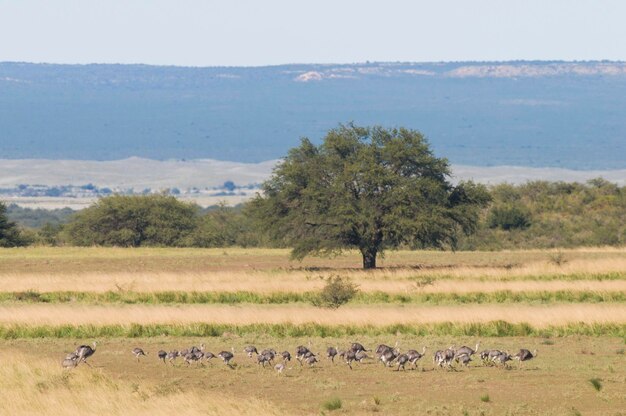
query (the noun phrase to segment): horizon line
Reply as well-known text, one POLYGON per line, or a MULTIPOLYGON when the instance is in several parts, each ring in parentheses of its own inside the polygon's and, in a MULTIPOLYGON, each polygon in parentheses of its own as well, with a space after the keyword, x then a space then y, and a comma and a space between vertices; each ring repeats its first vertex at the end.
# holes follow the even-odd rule
POLYGON ((158 64, 137 62, 133 63, 109 62, 76 62, 72 63, 64 62, 34 61, 22 61, 0 60, 0 65, 8 64, 15 65, 69 66, 134 66, 157 67, 192 68, 196 69, 205 68, 265 68, 287 66, 310 66, 314 65, 327 66, 345 66, 352 65, 403 64, 461 64, 459 63, 482 64, 519 63, 546 64, 558 63, 567 64, 596 63, 619 64, 626 64, 626 60, 599 59, 583 60, 541 59, 512 59, 508 60, 461 60, 417 61, 399 61, 371 60, 351 62, 290 62, 275 64, 243 65, 195 65, 173 64, 158 64))

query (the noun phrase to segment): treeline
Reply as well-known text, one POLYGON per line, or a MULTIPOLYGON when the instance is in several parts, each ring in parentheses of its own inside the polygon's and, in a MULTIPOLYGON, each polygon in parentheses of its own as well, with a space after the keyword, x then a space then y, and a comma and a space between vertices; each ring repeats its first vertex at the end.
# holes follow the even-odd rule
MULTIPOLYGON (((44 210, 30 210, 11 206, 11 210, 0 203, 0 246, 44 245, 111 246, 137 247, 142 246, 206 247, 242 246, 247 247, 282 247, 281 238, 269 237, 251 213, 248 204, 235 207, 220 206, 203 209, 194 204, 181 201, 170 195, 154 195, 138 196, 114 195, 102 198, 89 208, 77 212, 65 211, 53 216, 44 210)), ((473 235, 459 237, 457 250, 490 250, 524 248, 543 248, 609 245, 616 246, 626 245, 626 187, 620 187, 602 179, 595 179, 585 184, 537 181, 518 186, 506 184, 489 187, 492 202, 482 212, 478 229, 473 235)))

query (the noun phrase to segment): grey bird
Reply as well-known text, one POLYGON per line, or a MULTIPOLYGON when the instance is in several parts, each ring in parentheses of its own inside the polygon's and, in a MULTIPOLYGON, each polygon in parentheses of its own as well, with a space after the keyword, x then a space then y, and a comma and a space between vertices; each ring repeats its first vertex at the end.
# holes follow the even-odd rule
POLYGON ((284 363, 279 363, 275 365, 274 368, 280 376, 282 373, 286 367, 284 363))
POLYGON ((252 354, 257 354, 258 356, 258 352, 256 347, 252 345, 251 345, 244 347, 244 352, 249 356, 247 357, 252 358, 252 354))
POLYGON ((75 368, 78 364, 79 363, 78 356, 73 352, 69 354, 68 354, 62 362, 62 367, 65 368, 75 368))
POLYGON ((137 358, 137 362, 139 362, 140 355, 141 356, 146 356, 146 353, 140 348, 137 347, 132 350, 132 354, 137 358))
POLYGON ((306 354, 310 352, 310 350, 306 347, 302 345, 301 345, 296 348, 296 358, 300 363, 302 366, 302 361, 305 357, 306 354))
POLYGON ((337 349, 334 347, 331 346, 327 348, 327 359, 331 359, 331 360, 334 364, 334 359, 335 357, 338 353, 337 349))
POLYGON ((523 361, 528 361, 536 357, 537 355, 537 350, 535 349, 532 353, 527 349, 520 349, 519 352, 512 356, 512 358, 518 360, 520 364, 520 368, 522 366, 523 361))
POLYGON ((427 348, 425 345, 421 353, 415 350, 411 350, 407 351, 407 354, 409 358, 409 362, 414 365, 415 368, 417 368, 417 363, 425 354, 427 348))
POLYGON ((354 343, 353 342, 350 349, 356 353, 361 352, 367 352, 367 351, 363 345, 357 342, 354 343))
POLYGON ((173 365, 175 363, 173 363, 176 358, 181 355, 179 351, 175 350, 168 352, 167 357, 168 361, 173 365))
POLYGON ((234 354, 231 352, 227 351, 223 351, 219 353, 216 355, 220 358, 221 358, 225 365, 230 366, 228 367, 233 368, 230 362, 234 357, 234 354))
POLYGON ((78 358, 77 358, 79 363, 82 362, 90 366, 89 362, 88 364, 86 360, 86 359, 90 357, 95 353, 96 349, 96 343, 95 341, 92 343, 93 347, 86 345, 82 345, 78 347, 77 348, 74 353, 76 354, 78 358))
POLYGON ((398 356, 396 360, 397 360, 398 366, 396 371, 399 371, 401 367, 404 371, 405 370, 405 366, 410 360, 409 361, 409 357, 406 353, 398 356))

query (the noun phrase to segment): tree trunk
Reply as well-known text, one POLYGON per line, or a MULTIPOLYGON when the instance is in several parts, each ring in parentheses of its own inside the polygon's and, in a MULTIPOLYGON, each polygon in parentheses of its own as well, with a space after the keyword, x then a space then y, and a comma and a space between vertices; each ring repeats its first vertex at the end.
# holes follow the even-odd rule
POLYGON ((373 248, 367 248, 361 250, 363 258, 363 268, 366 269, 375 269, 376 265, 377 249, 373 248))

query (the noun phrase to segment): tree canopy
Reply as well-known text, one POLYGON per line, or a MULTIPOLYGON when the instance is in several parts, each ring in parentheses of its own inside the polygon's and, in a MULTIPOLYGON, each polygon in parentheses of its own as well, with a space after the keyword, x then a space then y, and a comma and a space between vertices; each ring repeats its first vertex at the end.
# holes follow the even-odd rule
POLYGON ((175 197, 163 195, 129 196, 115 195, 99 199, 94 205, 77 213, 71 222, 66 226, 64 231, 70 243, 81 246, 91 245, 135 247, 142 246, 182 246, 189 245, 190 234, 196 229, 197 221, 197 206, 179 201, 175 197))
POLYGON ((346 249, 358 249, 363 256, 363 268, 375 268, 378 253, 404 245, 412 248, 434 247, 455 247, 459 234, 473 232, 477 226, 480 210, 489 202, 489 194, 483 186, 467 182, 453 186, 449 181, 450 169, 446 159, 435 157, 423 135, 417 131, 402 128, 362 127, 348 124, 329 131, 318 147, 305 137, 299 146, 292 149, 263 186, 264 193, 251 202, 248 210, 270 234, 274 240, 293 248, 292 256, 299 259, 311 254, 333 254, 346 249))
POLYGON ((6 213, 7 209, 6 205, 0 201, 0 247, 13 247, 25 245, 26 243, 22 237, 20 231, 15 223, 9 220, 6 213))

